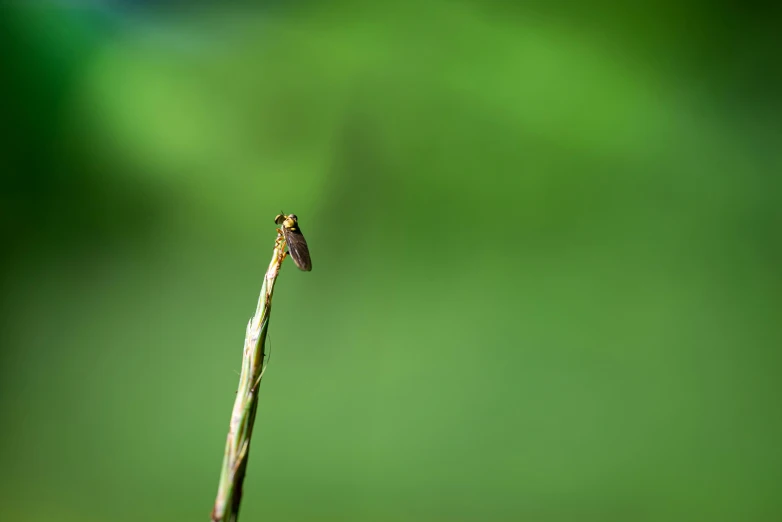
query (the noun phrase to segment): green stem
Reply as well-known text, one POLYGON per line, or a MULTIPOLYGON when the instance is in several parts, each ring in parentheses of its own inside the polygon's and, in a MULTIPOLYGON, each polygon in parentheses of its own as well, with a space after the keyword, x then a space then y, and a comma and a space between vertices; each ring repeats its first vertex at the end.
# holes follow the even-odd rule
POLYGON ((265 276, 255 314, 248 323, 244 345, 242 366, 238 390, 230 421, 217 496, 211 516, 212 522, 237 522, 238 514, 254 422, 258 403, 258 389, 263 373, 263 362, 265 355, 265 343, 271 310, 271 302, 275 282, 285 256, 285 242, 283 236, 278 233, 271 262, 265 276))

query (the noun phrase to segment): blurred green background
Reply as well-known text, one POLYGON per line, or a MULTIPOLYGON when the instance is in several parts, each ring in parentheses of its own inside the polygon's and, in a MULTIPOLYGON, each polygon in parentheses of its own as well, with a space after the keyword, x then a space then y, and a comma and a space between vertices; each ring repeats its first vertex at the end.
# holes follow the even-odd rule
POLYGON ((0 25, 3 70, 2 317, 0 364, 0 519, 31 521, 208 520, 216 489, 246 323, 253 311, 275 237, 274 217, 281 209, 298 215, 313 256, 314 272, 302 273, 287 261, 276 289, 271 327, 272 359, 263 386, 241 520, 410 521, 765 521, 782 519, 781 300, 780 190, 782 93, 776 13, 732 2, 667 2, 623 7, 606 1, 580 4, 429 0, 416 2, 270 2, 259 8, 238 3, 62 2, 4 3, 0 25))

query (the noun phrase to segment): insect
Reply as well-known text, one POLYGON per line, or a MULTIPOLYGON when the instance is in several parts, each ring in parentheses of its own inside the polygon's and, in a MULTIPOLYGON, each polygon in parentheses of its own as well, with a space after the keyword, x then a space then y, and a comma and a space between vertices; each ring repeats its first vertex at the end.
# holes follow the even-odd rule
POLYGON ((304 271, 312 271, 312 266, 308 246, 298 224, 298 217, 294 214, 285 215, 283 212, 275 217, 275 223, 281 226, 282 233, 287 244, 289 254, 298 268, 304 271))

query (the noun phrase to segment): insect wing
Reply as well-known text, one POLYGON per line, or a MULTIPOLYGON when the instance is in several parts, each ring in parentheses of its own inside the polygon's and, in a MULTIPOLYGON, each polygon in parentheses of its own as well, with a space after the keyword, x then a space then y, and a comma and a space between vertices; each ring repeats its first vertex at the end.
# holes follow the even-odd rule
POLYGON ((286 242, 288 246, 288 251, 298 268, 304 271, 311 271, 312 267, 308 246, 299 228, 295 231, 291 230, 283 226, 283 230, 286 242))

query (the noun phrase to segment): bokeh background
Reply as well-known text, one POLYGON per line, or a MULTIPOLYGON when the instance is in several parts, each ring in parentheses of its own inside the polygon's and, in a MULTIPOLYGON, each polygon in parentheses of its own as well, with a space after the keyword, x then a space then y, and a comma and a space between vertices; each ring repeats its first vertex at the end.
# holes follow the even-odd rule
POLYGON ((297 213, 313 254, 314 271, 304 274, 287 261, 276 289, 271 331, 272 359, 263 386, 241 520, 408 521, 765 521, 782 519, 781 296, 780 192, 782 92, 778 13, 733 2, 579 3, 468 1, 197 3, 61 2, 3 2, 0 32, 2 55, 2 321, 0 363, 0 519, 28 521, 206 521, 214 499, 245 332, 273 246, 278 211, 297 213))

